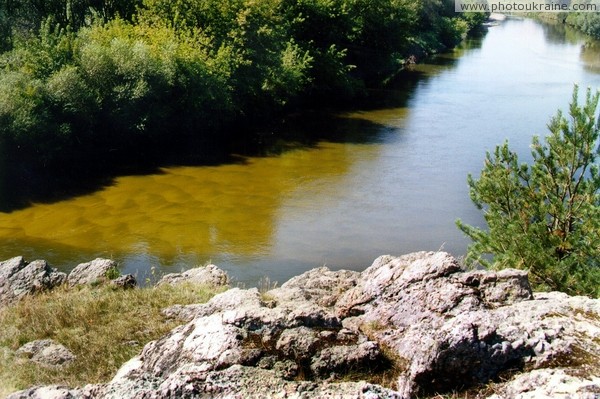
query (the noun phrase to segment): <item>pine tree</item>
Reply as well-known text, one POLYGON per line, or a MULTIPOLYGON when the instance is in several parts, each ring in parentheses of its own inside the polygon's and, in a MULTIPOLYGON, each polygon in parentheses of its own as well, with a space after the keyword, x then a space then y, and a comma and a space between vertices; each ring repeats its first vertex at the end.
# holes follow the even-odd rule
POLYGON ((537 136, 532 139, 532 164, 520 163, 516 153, 511 151, 507 143, 497 146, 493 154, 487 153, 483 169, 478 180, 469 175, 470 197, 477 207, 483 210, 488 229, 481 229, 457 221, 458 227, 474 241, 469 247, 466 260, 468 264, 478 264, 495 269, 512 267, 529 271, 530 279, 537 289, 561 291, 600 297, 600 177, 598 159, 600 154, 599 135, 600 128, 596 113, 600 94, 588 89, 584 105, 579 105, 577 85, 574 90, 568 119, 559 111, 549 124, 550 135, 542 142, 537 136))

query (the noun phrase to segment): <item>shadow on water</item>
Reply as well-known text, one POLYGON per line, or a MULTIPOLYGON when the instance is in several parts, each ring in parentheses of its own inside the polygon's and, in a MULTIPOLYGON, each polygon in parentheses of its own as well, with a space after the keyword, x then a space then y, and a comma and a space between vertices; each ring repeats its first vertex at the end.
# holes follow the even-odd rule
POLYGON ((211 158, 197 156, 186 145, 173 149, 167 154, 163 153, 130 162, 107 162, 103 165, 89 165, 84 162, 77 164, 57 167, 51 170, 32 171, 22 166, 17 172, 7 173, 7 168, 0 166, 0 212, 8 213, 28 207, 36 203, 52 203, 92 193, 112 186, 117 176, 136 176, 165 173, 160 168, 182 166, 215 166, 229 164, 244 164, 249 157, 274 156, 294 149, 315 147, 319 141, 326 140, 338 142, 359 143, 377 142, 377 133, 384 126, 368 121, 354 121, 350 127, 343 117, 337 117, 328 111, 319 110, 290 114, 283 120, 271 126, 264 126, 253 134, 229 143, 229 152, 216 156, 217 150, 213 149, 211 158))
POLYGON ((9 175, 4 172, 0 178, 0 212, 8 213, 25 208, 34 203, 49 203, 91 193, 98 190, 108 187, 113 184, 114 178, 109 176, 87 175, 79 173, 77 177, 69 175, 63 172, 60 176, 52 175, 38 175, 23 171, 9 175))
POLYGON ((565 43, 570 44, 576 44, 589 38, 589 37, 566 24, 554 21, 545 21, 539 24, 543 31, 546 41, 551 44, 564 45, 565 43))
POLYGON ((19 162, 7 159, 0 146, 0 212, 8 213, 26 208, 36 203, 49 204, 96 192, 114 186, 117 176, 138 176, 164 173, 161 168, 181 166, 213 166, 245 163, 249 157, 275 156, 298 148, 313 148, 323 141, 338 143, 359 144, 370 144, 381 143, 390 127, 383 122, 346 116, 356 111, 405 108, 409 105, 418 85, 446 70, 454 67, 464 53, 481 45, 481 37, 466 41, 452 52, 431 57, 426 60, 427 70, 421 70, 418 65, 403 70, 383 89, 367 90, 366 95, 354 102, 352 106, 340 105, 289 113, 285 117, 250 132, 236 132, 235 139, 228 142, 205 145, 203 151, 197 153, 198 143, 184 143, 165 149, 139 149, 140 154, 123 154, 103 159, 88 159, 82 157, 50 170, 32 171, 21 165, 17 168, 7 168, 1 162, 19 162), (7 169, 18 169, 15 173, 6 173, 7 169))
MULTIPOLYGON (((241 164, 245 163, 245 158, 239 155, 220 153, 213 149, 210 156, 200 156, 193 150, 194 146, 186 145, 179 145, 165 150, 149 149, 141 154, 115 156, 102 159, 80 159, 76 161, 64 162, 68 165, 59 165, 51 169, 35 170, 28 169, 26 165, 16 168, 7 168, 0 163, 0 212, 8 213, 25 208, 37 203, 48 204, 92 193, 112 186, 118 176, 139 176, 164 173, 161 168, 171 166, 213 166, 225 164, 241 164)), ((6 164, 6 160, 0 149, 0 159, 6 164)))
POLYGON ((283 122, 271 131, 263 131, 258 136, 257 145, 251 148, 250 156, 265 155, 277 155, 287 150, 302 147, 313 147, 323 141, 351 144, 379 144, 385 139, 387 130, 396 128, 386 123, 385 118, 380 121, 372 119, 362 119, 359 113, 377 110, 409 108, 418 86, 446 71, 455 68, 461 57, 470 51, 480 48, 483 35, 466 40, 452 52, 439 54, 425 59, 423 64, 411 65, 397 74, 384 88, 367 90, 366 95, 358 100, 351 106, 304 111, 288 115, 283 122))

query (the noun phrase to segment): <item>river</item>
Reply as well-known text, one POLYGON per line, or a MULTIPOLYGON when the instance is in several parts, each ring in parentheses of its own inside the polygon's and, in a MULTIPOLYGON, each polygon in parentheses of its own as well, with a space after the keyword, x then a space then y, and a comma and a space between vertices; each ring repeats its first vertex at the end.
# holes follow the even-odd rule
POLYGON ((42 258, 66 272, 80 262, 101 256, 118 260, 122 272, 135 273, 140 281, 152 280, 158 274, 178 271, 210 261, 227 270, 237 284, 254 285, 263 277, 280 282, 311 268, 326 265, 332 268, 364 269, 379 255, 443 249, 461 257, 469 242, 454 225, 456 218, 481 226, 482 217, 469 200, 466 175, 479 173, 486 151, 508 139, 511 147, 527 159, 532 134, 546 135, 546 124, 557 109, 567 106, 574 83, 600 88, 600 46, 565 28, 546 26, 530 20, 507 20, 479 39, 471 39, 449 54, 442 54, 405 72, 394 86, 378 96, 377 106, 340 115, 333 121, 300 124, 321 139, 308 146, 293 146, 274 156, 242 157, 236 162, 215 166, 165 167, 155 174, 119 177, 93 193, 0 214, 0 260, 21 254, 30 260, 42 258))

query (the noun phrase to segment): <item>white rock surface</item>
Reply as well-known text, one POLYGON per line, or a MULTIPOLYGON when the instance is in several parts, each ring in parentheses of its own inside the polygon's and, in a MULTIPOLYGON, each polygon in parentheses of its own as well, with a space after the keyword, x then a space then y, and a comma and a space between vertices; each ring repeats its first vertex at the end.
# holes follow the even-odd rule
POLYGON ((111 383, 70 391, 77 398, 394 398, 407 399, 484 384, 501 375, 510 381, 498 385, 495 399, 546 397, 596 398, 600 365, 600 301, 558 293, 532 294, 525 272, 515 270, 462 272, 457 261, 447 254, 422 252, 398 257, 382 256, 362 273, 319 268, 292 279, 279 288, 262 294, 256 289, 232 289, 216 296, 206 304, 170 308, 166 314, 185 317, 187 322, 160 339, 145 346, 141 354, 123 366, 111 383), (367 383, 365 379, 388 382, 389 388, 367 383))

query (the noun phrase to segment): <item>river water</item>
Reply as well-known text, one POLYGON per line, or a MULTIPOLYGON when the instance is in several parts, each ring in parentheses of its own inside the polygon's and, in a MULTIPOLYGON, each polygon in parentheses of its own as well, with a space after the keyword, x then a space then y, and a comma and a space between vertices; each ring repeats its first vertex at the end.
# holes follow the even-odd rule
POLYGON ((482 217, 469 200, 466 175, 479 173, 486 152, 505 140, 526 159, 532 134, 546 135, 546 124, 557 109, 568 105, 574 83, 600 89, 600 46, 565 28, 545 26, 531 20, 507 20, 479 39, 471 39, 451 53, 442 54, 402 75, 392 89, 378 95, 377 107, 344 114, 333 120, 298 124, 321 139, 308 146, 293 146, 277 155, 240 158, 238 162, 214 166, 164 168, 152 175, 116 177, 109 185, 93 193, 0 214, 0 260, 21 254, 30 260, 42 258, 66 272, 80 262, 99 256, 117 259, 123 272, 134 273, 143 281, 163 272, 175 272, 210 261, 227 270, 238 283, 254 286, 262 277, 281 282, 310 268, 326 265, 332 268, 364 269, 379 255, 443 249, 461 257, 469 243, 453 224, 457 218, 481 226, 482 217))

